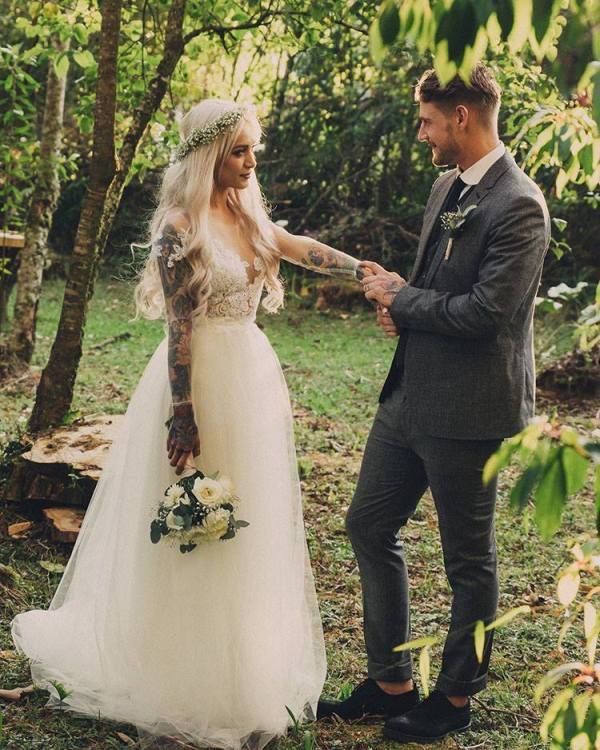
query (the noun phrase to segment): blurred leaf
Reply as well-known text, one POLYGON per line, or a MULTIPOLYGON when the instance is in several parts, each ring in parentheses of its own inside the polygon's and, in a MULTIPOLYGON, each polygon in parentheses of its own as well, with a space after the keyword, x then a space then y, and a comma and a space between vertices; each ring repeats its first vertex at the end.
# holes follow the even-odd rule
POLYGON ((369 36, 369 46, 371 55, 376 64, 380 64, 386 56, 386 48, 381 36, 378 18, 371 25, 369 36))
POLYGON ((64 572, 65 568, 64 564, 60 563, 56 563, 49 561, 41 560, 43 561, 39 561, 39 565, 44 569, 48 571, 48 572, 60 574, 64 572))
POLYGON ((577 595, 581 581, 579 573, 575 571, 568 571, 560 577, 557 584, 557 597, 559 601, 565 608, 569 607, 577 595))
POLYGON ((512 0, 497 0, 496 5, 496 10, 498 21, 500 25, 503 40, 506 40, 512 29, 515 20, 513 3, 512 0))
POLYGON ((567 495, 571 495, 577 492, 584 486, 588 469, 589 463, 587 459, 579 454, 575 449, 569 446, 565 446, 562 451, 561 455, 566 483, 566 491, 567 495))
POLYGON ((486 626, 485 630, 489 631, 506 625, 516 618, 522 615, 531 613, 531 608, 527 605, 524 605, 517 607, 510 610, 486 626))
POLYGON ((63 78, 67 74, 69 66, 69 57, 67 53, 60 53, 56 58, 54 62, 55 71, 58 78, 63 78))
POLYGON ((536 38, 541 43, 545 37, 550 25, 555 7, 555 0, 533 0, 532 22, 536 38))
POLYGON ((95 65, 95 59, 90 51, 87 50, 82 52, 76 52, 73 56, 76 63, 82 68, 86 68, 91 67, 95 65))
POLYGON ((528 500, 542 473, 542 465, 538 462, 526 468, 511 490, 509 498, 511 507, 516 510, 522 511, 527 504, 528 500))
POLYGON ((546 743, 550 738, 550 730, 555 724, 573 696, 575 691, 573 687, 569 687, 560 692, 554 699, 545 714, 540 729, 540 735, 546 743))
POLYGON ((486 629, 483 621, 479 620, 475 625, 474 634, 474 646, 477 659, 480 664, 481 664, 483 660, 483 656, 485 641, 485 631, 486 629))
POLYGON ((430 646, 426 646, 421 649, 419 657, 419 669, 421 684, 425 697, 429 695, 430 665, 430 646))
POLYGON ((394 0, 387 0, 382 7, 380 13, 378 22, 380 35, 382 40, 385 45, 390 45, 394 43, 400 31, 400 22, 398 9, 394 0))
POLYGON ((395 647, 392 650, 395 652, 400 652, 424 647, 434 645, 440 640, 440 636, 423 636, 425 637, 418 638, 395 647))
POLYGON ((562 446, 552 450, 548 460, 543 469, 543 473, 535 493, 535 520, 542 538, 547 540, 556 532, 560 525, 562 510, 567 499, 565 475, 560 455, 563 450, 562 446))

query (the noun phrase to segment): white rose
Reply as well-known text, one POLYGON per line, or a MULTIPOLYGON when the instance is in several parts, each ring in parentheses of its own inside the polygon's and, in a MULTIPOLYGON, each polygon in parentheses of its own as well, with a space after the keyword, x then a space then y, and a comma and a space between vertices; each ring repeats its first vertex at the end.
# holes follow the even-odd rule
POLYGON ((170 511, 167 515, 165 519, 166 524, 168 529, 173 530, 179 530, 183 528, 184 523, 183 519, 172 511, 170 511))
POLYGON ((227 531, 229 524, 229 512, 223 509, 218 509, 209 513, 208 513, 203 522, 207 535, 214 539, 220 539, 227 531))
POLYGON ((177 503, 184 494, 184 488, 176 484, 172 484, 168 489, 166 495, 166 500, 162 502, 164 505, 171 506, 177 503))
POLYGON ((223 495, 223 489, 220 483, 212 479, 206 477, 203 479, 196 479, 193 486, 193 492, 199 501, 207 505, 214 505, 218 503, 223 495))

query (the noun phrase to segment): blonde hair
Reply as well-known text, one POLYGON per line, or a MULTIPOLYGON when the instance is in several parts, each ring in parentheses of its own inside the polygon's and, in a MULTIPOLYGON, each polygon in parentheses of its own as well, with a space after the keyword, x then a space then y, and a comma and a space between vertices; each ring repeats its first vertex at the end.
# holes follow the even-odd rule
MULTIPOLYGON (((198 302, 193 316, 206 315, 208 299, 211 293, 211 262, 212 252, 209 219, 210 203, 216 178, 219 174, 225 160, 229 156, 244 124, 255 128, 259 140, 261 129, 254 108, 247 105, 238 124, 208 144, 200 146, 165 170, 159 194, 159 201, 150 223, 150 240, 152 247, 158 241, 170 217, 177 215, 185 216, 188 227, 182 238, 185 256, 193 270, 185 291, 198 302)), ((246 189, 241 190, 230 188, 227 197, 229 206, 258 258, 263 261, 267 293, 262 303, 266 310, 273 313, 283 305, 283 285, 278 275, 280 254, 274 242, 267 206, 254 172, 246 189)), ((164 316, 165 306, 157 261, 151 251, 142 270, 135 292, 137 314, 152 319, 164 316)), ((195 129, 204 128, 228 112, 238 110, 239 106, 232 102, 208 98, 194 106, 180 121, 181 140, 186 140, 195 129)))

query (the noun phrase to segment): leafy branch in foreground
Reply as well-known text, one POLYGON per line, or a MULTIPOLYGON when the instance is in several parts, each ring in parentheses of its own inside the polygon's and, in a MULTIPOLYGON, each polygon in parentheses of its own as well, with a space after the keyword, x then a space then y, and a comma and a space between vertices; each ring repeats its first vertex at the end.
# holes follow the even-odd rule
POLYGON ((525 468, 510 492, 510 505, 521 512, 526 506, 532 494, 535 505, 535 521, 542 538, 548 539, 559 529, 563 509, 569 497, 583 488, 590 468, 595 472, 596 528, 600 534, 600 443, 587 440, 570 428, 561 426, 556 420, 551 421, 543 415, 516 435, 504 441, 499 450, 490 457, 484 468, 483 477, 485 483, 490 481, 516 457, 525 468))

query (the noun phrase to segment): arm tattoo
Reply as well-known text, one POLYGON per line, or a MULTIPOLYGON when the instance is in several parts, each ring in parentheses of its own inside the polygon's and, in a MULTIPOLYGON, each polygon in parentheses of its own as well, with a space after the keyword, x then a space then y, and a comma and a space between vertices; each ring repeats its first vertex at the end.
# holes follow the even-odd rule
POLYGON ((187 282, 192 272, 190 264, 184 257, 180 238, 173 226, 167 225, 157 243, 157 261, 165 300, 166 316, 168 327, 168 355, 169 377, 174 405, 190 402, 191 398, 190 377, 191 355, 190 349, 192 328, 192 313, 195 306, 194 301, 186 292, 187 282))
POLYGON ((304 253, 301 259, 301 264, 308 269, 324 274, 339 277, 358 279, 360 270, 356 259, 340 251, 316 243, 310 245, 304 253))

